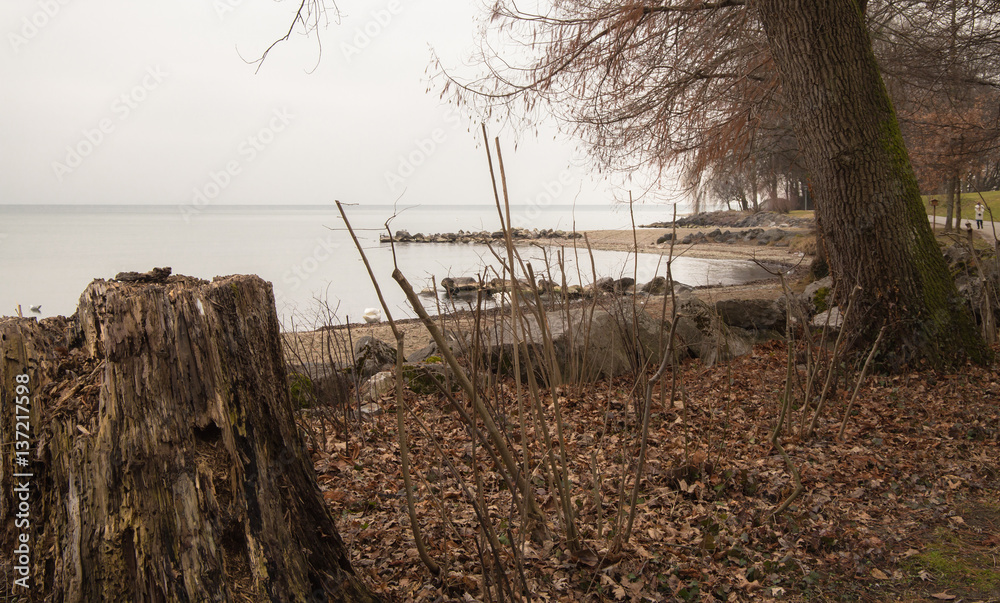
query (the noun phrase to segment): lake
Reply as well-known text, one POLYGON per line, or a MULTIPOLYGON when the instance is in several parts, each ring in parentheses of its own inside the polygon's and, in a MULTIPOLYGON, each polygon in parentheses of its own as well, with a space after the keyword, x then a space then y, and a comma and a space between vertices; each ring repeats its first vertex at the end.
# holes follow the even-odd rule
MULTIPOLYGON (((0 314, 13 315, 19 303, 27 316, 29 306, 41 304, 41 316, 72 314, 82 291, 94 278, 111 278, 120 271, 144 272, 156 266, 172 266, 174 273, 210 279, 217 275, 256 274, 274 284, 277 310, 286 328, 311 326, 321 303, 335 311, 338 321, 359 322, 365 308, 378 307, 377 298, 359 255, 335 206, 212 206, 193 211, 175 206, 50 206, 0 205, 0 314)), ((457 244, 397 244, 397 265, 417 290, 448 276, 472 276, 501 267, 486 246, 457 244)), ((394 317, 415 316, 392 277, 393 261, 390 246, 377 242, 385 221, 395 214, 391 205, 345 206, 394 317)), ((604 229, 630 229, 632 220, 627 207, 512 206, 512 223, 519 227, 573 230, 604 229)), ((406 229, 412 234, 499 229, 499 219, 494 206, 425 205, 398 211, 390 224, 393 231, 406 229)), ((766 277, 766 273, 751 262, 680 257, 673 261, 674 280, 691 285, 733 284, 766 277)), ((595 250, 594 255, 598 276, 637 276, 641 283, 666 270, 657 254, 633 254, 595 250)), ((578 279, 573 250, 567 247, 567 279, 571 284, 591 282, 590 261, 584 248, 579 251, 582 278, 578 279)), ((671 219, 672 206, 635 206, 635 224, 671 219)), ((543 252, 536 247, 523 247, 522 256, 540 274, 544 265, 543 252)), ((424 302, 433 309, 433 297, 424 302)))

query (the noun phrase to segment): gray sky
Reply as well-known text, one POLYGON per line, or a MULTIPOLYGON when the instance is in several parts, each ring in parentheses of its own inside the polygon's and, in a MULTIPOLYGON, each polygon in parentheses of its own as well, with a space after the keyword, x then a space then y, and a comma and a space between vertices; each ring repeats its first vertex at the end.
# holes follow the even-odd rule
MULTIPOLYGON (((0 5, 3 45, 0 59, 0 204, 311 204, 332 202, 391 203, 404 191, 403 204, 480 202, 492 196, 483 147, 477 143, 478 127, 427 91, 431 46, 449 67, 460 68, 476 43, 474 19, 482 9, 478 1, 340 0, 342 20, 320 31, 323 53, 319 58, 316 37, 294 36, 274 50, 257 74, 250 60, 285 32, 298 2, 265 0, 4 0, 0 5)), ((522 137, 515 151, 513 133, 493 129, 502 138, 513 202, 526 203, 545 193, 556 203, 589 203, 608 203, 614 193, 607 183, 587 178, 571 142, 553 140, 554 128, 542 125, 539 138, 522 137)))

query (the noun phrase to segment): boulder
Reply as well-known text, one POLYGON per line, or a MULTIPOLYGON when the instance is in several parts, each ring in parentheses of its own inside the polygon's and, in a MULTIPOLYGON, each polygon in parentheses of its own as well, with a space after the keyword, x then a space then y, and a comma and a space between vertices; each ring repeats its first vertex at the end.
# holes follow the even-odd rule
POLYGON ((386 367, 392 367, 396 361, 396 349, 387 343, 369 336, 365 336, 358 339, 354 344, 354 366, 360 379, 366 379, 381 371, 386 367))
POLYGON ((709 305, 692 295, 686 295, 678 303, 675 333, 691 355, 700 359, 708 366, 712 366, 717 361, 729 359, 752 352, 751 339, 739 329, 726 325, 712 309, 709 305))
POLYGON ((614 291, 615 287, 615 281, 610 277, 601 277, 591 286, 598 291, 605 292, 610 292, 614 291))
MULTIPOLYGON (((436 342, 432 341, 429 345, 413 352, 406 356, 406 362, 411 363, 419 363, 432 362, 435 357, 439 363, 444 358, 439 347, 436 342)), ((445 339, 450 350, 458 357, 461 353, 461 347, 459 343, 455 338, 448 334, 445 339)))
POLYGON ((395 386, 395 380, 392 371, 382 371, 373 375, 363 383, 360 393, 363 400, 374 402, 378 400, 383 396, 392 392, 395 386))
POLYGON ((471 277, 449 277, 441 280, 441 287, 450 295, 474 292, 477 290, 479 285, 477 280, 471 277))
POLYGON ((309 362, 301 364, 292 364, 287 367, 288 377, 292 397, 297 406, 304 407, 314 406, 319 407, 331 406, 338 407, 350 401, 351 397, 352 384, 349 376, 340 365, 331 366, 326 363, 317 363, 309 362))
POLYGON ((715 311, 726 325, 750 331, 784 331, 786 322, 786 304, 781 300, 755 299, 742 300, 738 299, 717 301, 715 305, 715 311))
POLYGON ((667 291, 667 282, 665 277, 661 276, 654 277, 650 282, 643 285, 640 289, 643 292, 652 295, 664 295, 667 291))
POLYGON ((540 293, 551 293, 559 289, 559 286, 553 281, 542 278, 537 280, 537 288, 540 293))
POLYGON ((404 363, 402 370, 403 378, 406 385, 410 390, 419 395, 425 395, 438 393, 442 386, 449 391, 455 391, 459 386, 450 367, 439 360, 435 362, 404 363))
POLYGON ((828 310, 816 314, 810 321, 810 325, 815 328, 822 328, 828 323, 828 328, 832 330, 838 330, 842 327, 843 319, 839 307, 834 306, 828 310))
POLYGON ((630 277, 623 277, 614 281, 613 290, 614 291, 619 293, 628 291, 629 289, 635 285, 635 280, 630 277))
MULTIPOLYGON (((576 379, 587 381, 624 374, 644 365, 648 359, 657 362, 660 357, 661 330, 664 343, 668 330, 661 328, 659 322, 641 309, 632 310, 622 306, 610 310, 602 308, 577 308, 570 311, 568 317, 565 311, 546 312, 545 318, 551 337, 555 359, 561 381, 572 381, 576 379)), ((484 351, 490 365, 506 372, 510 372, 515 341, 509 322, 483 333, 484 351)), ((525 317, 528 335, 525 342, 537 374, 551 384, 556 384, 555 374, 543 368, 550 364, 537 318, 532 315, 525 317)))
POLYGON ((812 314, 817 311, 823 311, 827 309, 830 302, 829 294, 832 292, 833 284, 833 280, 831 276, 826 277, 816 280, 806 286, 800 298, 808 313, 812 314))

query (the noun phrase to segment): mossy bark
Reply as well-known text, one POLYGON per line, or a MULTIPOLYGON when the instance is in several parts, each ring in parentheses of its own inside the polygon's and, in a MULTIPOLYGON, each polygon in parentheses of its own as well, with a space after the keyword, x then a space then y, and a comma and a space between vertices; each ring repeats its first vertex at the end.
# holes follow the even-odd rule
MULTIPOLYGON (((179 276, 160 284, 94 281, 81 296, 77 323, 60 330, 55 322, 27 327, 8 319, 0 323, 0 333, 14 341, 3 350, 29 348, 27 363, 43 413, 38 422, 34 546, 31 598, 55 602, 130 601, 374 601, 353 571, 344 545, 325 506, 293 418, 270 285, 256 277, 235 276, 208 283, 179 276)), ((5 361, 3 381, 25 364, 5 361)))
POLYGON ((968 308, 961 300, 929 225, 891 101, 881 79, 864 22, 862 7, 854 0, 761 0, 758 6, 774 60, 780 69, 783 93, 794 113, 796 133, 816 196, 816 221, 826 246, 831 272, 837 285, 838 302, 843 302, 856 285, 862 288, 847 327, 855 331, 854 346, 863 348, 873 342, 883 324, 888 325, 883 365, 900 367, 925 359, 938 366, 958 364, 968 359, 983 363, 989 355, 968 308))

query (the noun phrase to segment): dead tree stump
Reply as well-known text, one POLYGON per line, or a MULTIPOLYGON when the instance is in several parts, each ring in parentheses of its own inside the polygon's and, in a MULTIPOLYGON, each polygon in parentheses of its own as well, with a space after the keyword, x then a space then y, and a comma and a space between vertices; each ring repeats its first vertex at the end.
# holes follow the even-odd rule
MULTIPOLYGON (((9 441, 12 383, 20 373, 31 377, 35 432, 31 508, 31 592, 14 592, 34 600, 61 602, 120 601, 374 601, 352 570, 346 549, 325 506, 292 415, 271 285, 254 276, 224 277, 211 282, 174 276, 162 281, 95 281, 82 293, 76 321, 0 320, 0 343, 3 395, 0 422, 9 441)), ((4 551, 12 551, 19 534, 13 525, 12 460, 5 447, 0 475, 0 521, 4 551)))

